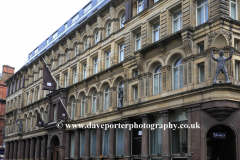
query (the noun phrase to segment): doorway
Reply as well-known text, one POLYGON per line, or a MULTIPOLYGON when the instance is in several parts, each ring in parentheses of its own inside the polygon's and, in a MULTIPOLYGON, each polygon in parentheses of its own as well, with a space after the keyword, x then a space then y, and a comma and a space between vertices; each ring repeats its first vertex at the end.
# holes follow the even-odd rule
POLYGON ((217 125, 215 126, 214 126, 208 131, 207 136, 207 160, 236 160, 236 137, 234 132, 230 127, 223 125, 217 125))
POLYGON ((51 153, 51 160, 59 160, 59 147, 60 143, 59 142, 59 138, 56 136, 54 136, 51 140, 51 144, 53 147, 53 149, 51 153))

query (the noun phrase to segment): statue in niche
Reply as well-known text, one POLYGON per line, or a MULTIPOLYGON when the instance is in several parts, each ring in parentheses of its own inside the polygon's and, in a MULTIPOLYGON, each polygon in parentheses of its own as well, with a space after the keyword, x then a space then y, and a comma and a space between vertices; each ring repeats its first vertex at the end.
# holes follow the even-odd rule
POLYGON ((229 57, 225 57, 223 56, 224 52, 223 50, 220 51, 219 56, 218 58, 215 58, 213 54, 213 51, 211 51, 211 55, 213 60, 218 62, 217 65, 216 74, 214 80, 213 84, 214 83, 218 83, 217 81, 217 77, 220 72, 221 72, 225 75, 226 83, 231 83, 228 77, 227 70, 225 65, 225 61, 226 61, 232 58, 233 52, 234 52, 232 48, 231 51, 231 53, 229 57))
POLYGON ((21 120, 18 124, 19 127, 18 132, 18 133, 22 133, 23 131, 23 122, 21 120))
POLYGON ((123 88, 122 87, 118 87, 118 92, 117 90, 118 94, 118 107, 116 108, 122 108, 123 106, 123 88))

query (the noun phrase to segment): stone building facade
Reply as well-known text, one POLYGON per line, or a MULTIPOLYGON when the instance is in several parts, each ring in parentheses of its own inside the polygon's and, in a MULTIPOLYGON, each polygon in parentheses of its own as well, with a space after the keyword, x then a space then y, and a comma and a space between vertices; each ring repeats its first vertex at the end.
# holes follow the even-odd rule
POLYGON ((15 159, 35 160, 70 159, 142 159, 183 160, 224 159, 239 160, 240 129, 239 90, 240 55, 239 48, 240 33, 239 12, 240 1, 236 0, 169 0, 93 0, 82 9, 33 51, 29 55, 29 59, 24 66, 6 81, 8 88, 8 93, 5 118, 5 142, 6 146, 5 159, 10 160, 15 159), (200 128, 170 129, 161 129, 151 130, 147 128, 129 130, 129 128, 121 129, 111 128, 107 130, 101 129, 85 129, 61 128, 57 127, 60 96, 72 118, 65 123, 80 124, 86 126, 90 123, 99 124, 168 124, 187 125, 200 124, 200 128), (225 78, 223 74, 218 75, 218 84, 213 84, 217 63, 211 59, 211 49, 218 58, 219 51, 223 49, 225 58, 229 56, 230 49, 234 50, 233 57, 225 63, 231 83, 225 83, 225 78), (42 91, 42 77, 43 59, 46 61, 60 87, 55 92, 42 91), (41 113, 45 122, 45 127, 35 127, 37 111, 41 113), (117 108, 119 103, 117 92, 119 87, 123 87, 123 108, 117 108), (23 122, 23 131, 19 130, 18 123, 23 122))
POLYGON ((8 78, 14 74, 14 68, 8 65, 3 65, 2 68, 2 73, 0 73, 0 157, 4 157, 4 150, 5 146, 3 142, 3 133, 2 135, 4 125, 5 109, 6 105, 7 89, 7 84, 6 86, 5 82, 8 78))

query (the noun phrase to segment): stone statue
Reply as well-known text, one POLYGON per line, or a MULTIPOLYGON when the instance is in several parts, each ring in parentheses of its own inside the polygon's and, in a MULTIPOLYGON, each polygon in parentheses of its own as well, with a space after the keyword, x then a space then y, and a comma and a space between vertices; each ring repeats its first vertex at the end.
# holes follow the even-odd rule
POLYGON ((118 91, 118 107, 116 108, 122 108, 123 106, 123 88, 121 87, 119 87, 117 93, 118 91))
POLYGON ((3 127, 2 134, 4 137, 5 135, 5 127, 3 127))
POLYGON ((23 122, 20 121, 18 125, 19 125, 19 128, 18 133, 22 133, 23 131, 23 122))
POLYGON ((230 83, 230 81, 227 74, 227 70, 225 65, 225 61, 226 61, 232 58, 233 53, 233 49, 231 49, 231 53, 229 57, 225 57, 223 56, 224 52, 223 50, 220 51, 219 56, 218 58, 215 58, 213 54, 213 51, 211 51, 211 55, 213 60, 218 62, 217 65, 216 74, 214 79, 214 83, 217 83, 217 77, 220 72, 220 71, 224 74, 226 79, 226 83, 230 83))

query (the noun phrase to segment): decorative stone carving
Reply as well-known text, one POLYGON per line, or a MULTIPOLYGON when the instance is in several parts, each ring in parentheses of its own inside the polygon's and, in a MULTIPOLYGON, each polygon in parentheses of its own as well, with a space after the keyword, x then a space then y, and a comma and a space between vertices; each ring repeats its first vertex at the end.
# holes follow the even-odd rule
POLYGON ((122 108, 123 106, 123 88, 119 86, 118 89, 117 94, 118 92, 118 104, 117 108, 122 108))
POLYGON ((185 64, 184 67, 184 85, 187 85, 187 64, 185 64))
POLYGON ((230 83, 230 81, 227 74, 227 70, 225 65, 225 61, 226 61, 232 58, 233 52, 234 52, 231 48, 231 53, 229 57, 223 57, 224 51, 222 50, 220 51, 219 56, 218 58, 215 58, 213 54, 213 51, 211 51, 211 55, 213 60, 218 62, 217 65, 216 74, 214 79, 214 83, 217 83, 217 77, 220 72, 220 71, 224 74, 226 79, 226 83, 230 83))

